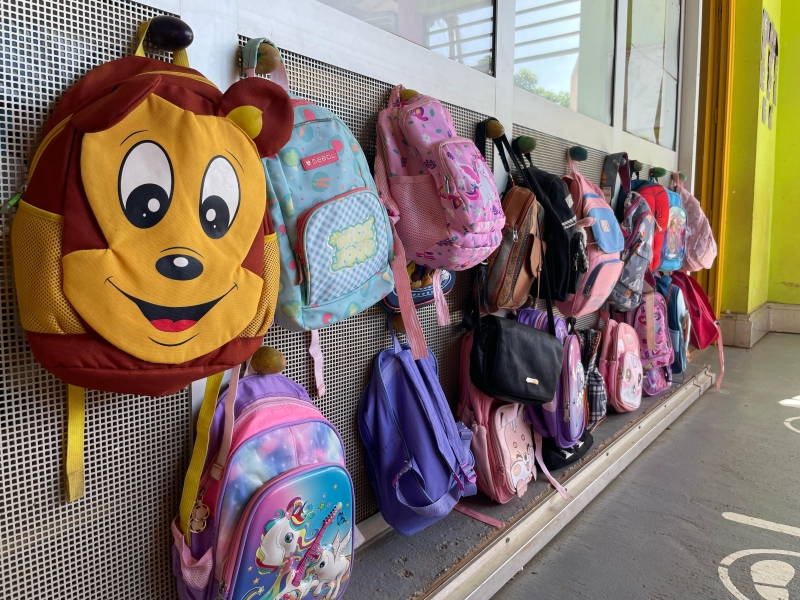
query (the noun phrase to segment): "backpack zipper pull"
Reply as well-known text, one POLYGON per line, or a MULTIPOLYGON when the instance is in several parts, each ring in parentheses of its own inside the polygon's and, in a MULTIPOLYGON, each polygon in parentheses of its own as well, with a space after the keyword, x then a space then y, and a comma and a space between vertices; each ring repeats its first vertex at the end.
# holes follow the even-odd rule
POLYGON ((0 206, 0 214, 9 214, 14 206, 17 205, 20 200, 24 199, 24 197, 27 186, 26 185, 22 187, 22 190, 6 202, 0 206))
POLYGON ((218 594, 214 600, 224 600, 224 595, 226 586, 226 582, 222 578, 219 583, 218 590, 218 594))
POLYGON ((512 228, 513 243, 514 242, 515 244, 518 240, 518 235, 517 228, 512 228))

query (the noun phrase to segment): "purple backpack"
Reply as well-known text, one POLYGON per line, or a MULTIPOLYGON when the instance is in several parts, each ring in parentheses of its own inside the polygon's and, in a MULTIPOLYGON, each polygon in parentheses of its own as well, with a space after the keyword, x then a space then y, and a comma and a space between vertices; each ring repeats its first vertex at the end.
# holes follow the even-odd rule
POLYGON ((409 347, 398 342, 390 320, 389 325, 394 347, 381 351, 375 360, 371 379, 361 398, 358 410, 358 424, 365 451, 366 470, 384 519, 401 534, 410 535, 443 518, 455 507, 461 497, 476 494, 476 478, 470 446, 473 433, 461 423, 456 423, 438 379, 438 365, 431 351, 422 359, 414 361, 409 347))
MULTIPOLYGON (((305 389, 282 375, 250 375, 239 381, 237 367, 227 391, 220 396, 211 420, 205 465, 200 464, 202 475, 191 464, 184 489, 198 489, 191 513, 182 511, 173 523, 173 568, 180 600, 275 598, 312 596, 335 600, 342 597, 351 573, 355 509, 352 481, 345 467, 345 451, 337 430, 310 401, 305 389), (233 416, 232 422, 225 421, 228 414, 233 416)), ((200 445, 204 411, 200 412, 196 445, 200 445)))
MULTIPOLYGON (((557 338, 564 344, 564 359, 562 363, 562 373, 556 389, 556 395, 552 401, 542 405, 530 405, 526 407, 526 416, 538 433, 544 437, 553 438, 557 447, 566 449, 573 447, 580 439, 583 433, 585 424, 585 378, 578 335, 570 335, 564 320, 556 315, 555 320, 557 338)), ((547 312, 533 309, 524 309, 519 313, 518 321, 541 330, 547 330, 547 312)))

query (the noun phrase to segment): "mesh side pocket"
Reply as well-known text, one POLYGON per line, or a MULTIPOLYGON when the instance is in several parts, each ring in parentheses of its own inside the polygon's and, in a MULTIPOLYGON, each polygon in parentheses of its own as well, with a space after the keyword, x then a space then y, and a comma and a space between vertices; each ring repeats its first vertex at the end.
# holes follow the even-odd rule
POLYGON ((399 209, 400 219, 397 225, 397 230, 405 249, 408 260, 414 260, 419 253, 420 257, 439 242, 450 237, 446 219, 432 176, 424 175, 422 176, 399 176, 390 178, 391 194, 399 209))
POLYGON ((170 524, 174 542, 172 550, 173 564, 173 571, 178 583, 178 589, 180 600, 203 600, 207 595, 208 587, 210 583, 213 564, 213 548, 209 547, 200 559, 193 558, 190 548, 186 546, 184 537, 177 525, 178 517, 170 524))
POLYGON ((243 338, 261 336, 267 331, 273 320, 277 299, 280 273, 279 250, 276 233, 271 233, 264 238, 264 260, 262 277, 264 282, 257 312, 254 318, 251 322, 239 336, 243 338))
POLYGON ((23 201, 19 205, 13 224, 12 235, 12 246, 15 276, 21 321, 24 329, 31 332, 57 334, 81 334, 85 332, 76 313, 64 294, 62 286, 63 279, 61 258, 63 223, 63 217, 32 206, 23 201))

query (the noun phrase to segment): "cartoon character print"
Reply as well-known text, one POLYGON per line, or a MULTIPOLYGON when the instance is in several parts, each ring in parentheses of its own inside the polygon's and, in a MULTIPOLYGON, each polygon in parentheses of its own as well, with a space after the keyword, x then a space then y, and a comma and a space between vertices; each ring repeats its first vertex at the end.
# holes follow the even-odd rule
POLYGON ((321 554, 317 560, 311 563, 310 572, 317 582, 314 592, 314 598, 320 598, 324 600, 331 600, 336 598, 342 583, 348 574, 351 558, 347 553, 351 540, 352 530, 348 530, 347 534, 342 539, 341 532, 337 531, 335 538, 330 545, 323 545, 321 554))
POLYGON ((531 443, 531 437, 529 429, 522 423, 521 412, 517 418, 505 424, 503 431, 504 440, 511 457, 511 464, 509 470, 511 477, 511 486, 517 493, 521 497, 532 478, 535 470, 533 449, 531 443))
MULTIPOLYGON (((617 387, 619 398, 625 405, 632 406, 638 406, 641 399, 643 376, 642 364, 638 356, 632 353, 625 353, 620 363, 618 377, 618 383, 617 387)), ((620 339, 620 352, 624 351, 624 344, 620 339)))
POLYGON ((671 207, 669 215, 669 220, 664 249, 664 257, 671 260, 682 260, 685 253, 685 241, 686 213, 679 207, 671 207))
MULTIPOLYGON (((306 526, 315 513, 304 509, 305 503, 298 497, 291 501, 286 511, 277 511, 276 518, 267 523, 261 545, 256 553, 256 565, 260 575, 279 572, 273 584, 263 597, 264 587, 258 587, 245 595, 245 600, 298 600, 313 593, 314 597, 329 600, 336 598, 342 582, 346 580, 350 568, 351 528, 343 538, 339 529, 331 544, 321 544, 322 537, 331 525, 349 524, 341 511, 343 503, 337 502, 331 509, 318 530, 305 538, 306 526), (262 567, 268 553, 276 559, 283 555, 281 567, 270 566, 270 571, 262 567), (295 531, 298 535, 292 536, 295 531)), ((330 503, 326 504, 323 497, 320 508, 330 507, 330 503)))
POLYGON ((314 512, 306 509, 303 501, 298 496, 290 502, 285 511, 281 510, 276 511, 275 517, 265 525, 264 532, 261 537, 261 544, 256 553, 256 566, 260 574, 274 573, 280 569, 291 568, 292 559, 297 552, 301 552, 307 549, 315 539, 315 534, 307 537, 306 523, 314 516, 314 512))
POLYGON ((574 438, 579 437, 584 421, 584 399, 586 380, 585 371, 580 356, 580 350, 572 350, 570 360, 569 394, 565 399, 564 416, 564 420, 569 422, 570 435, 574 438))
POLYGON ((79 245, 62 257, 64 290, 70 303, 89 326, 110 344, 140 360, 162 364, 179 364, 205 355, 235 339, 255 317, 264 285, 261 257, 257 265, 248 257, 260 248, 263 253, 267 191, 261 159, 277 153, 290 138, 293 111, 289 97, 278 86, 265 80, 241 80, 222 95, 209 86, 207 100, 191 103, 193 83, 165 68, 161 75, 133 76, 119 83, 110 96, 103 96, 74 114, 69 122, 79 135, 74 157, 81 170, 75 198, 80 197, 94 224, 87 248, 79 245))

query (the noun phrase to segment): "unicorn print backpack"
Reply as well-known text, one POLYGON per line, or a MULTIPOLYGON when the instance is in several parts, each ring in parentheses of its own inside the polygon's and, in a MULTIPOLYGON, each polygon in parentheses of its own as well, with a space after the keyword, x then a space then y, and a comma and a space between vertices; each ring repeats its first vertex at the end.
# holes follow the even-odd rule
MULTIPOLYGON (((379 113, 377 125, 377 149, 375 163, 375 177, 381 200, 387 208, 408 259, 435 269, 466 270, 484 261, 500 245, 505 219, 492 172, 472 139, 458 137, 452 115, 438 100, 398 86, 391 91, 388 107, 379 113)), ((437 289, 440 284, 435 274, 433 283, 439 325, 449 325, 449 316, 443 296, 437 289)))
POLYGON ((180 600, 260 600, 312 598, 330 600, 341 598, 350 575, 353 550, 354 497, 351 479, 345 467, 344 447, 337 431, 311 402, 304 388, 282 375, 249 375, 238 381, 238 369, 234 369, 228 389, 219 398, 211 422, 209 437, 201 441, 199 424, 197 445, 207 441, 206 464, 192 462, 186 478, 179 516, 173 522, 173 568, 180 600))

